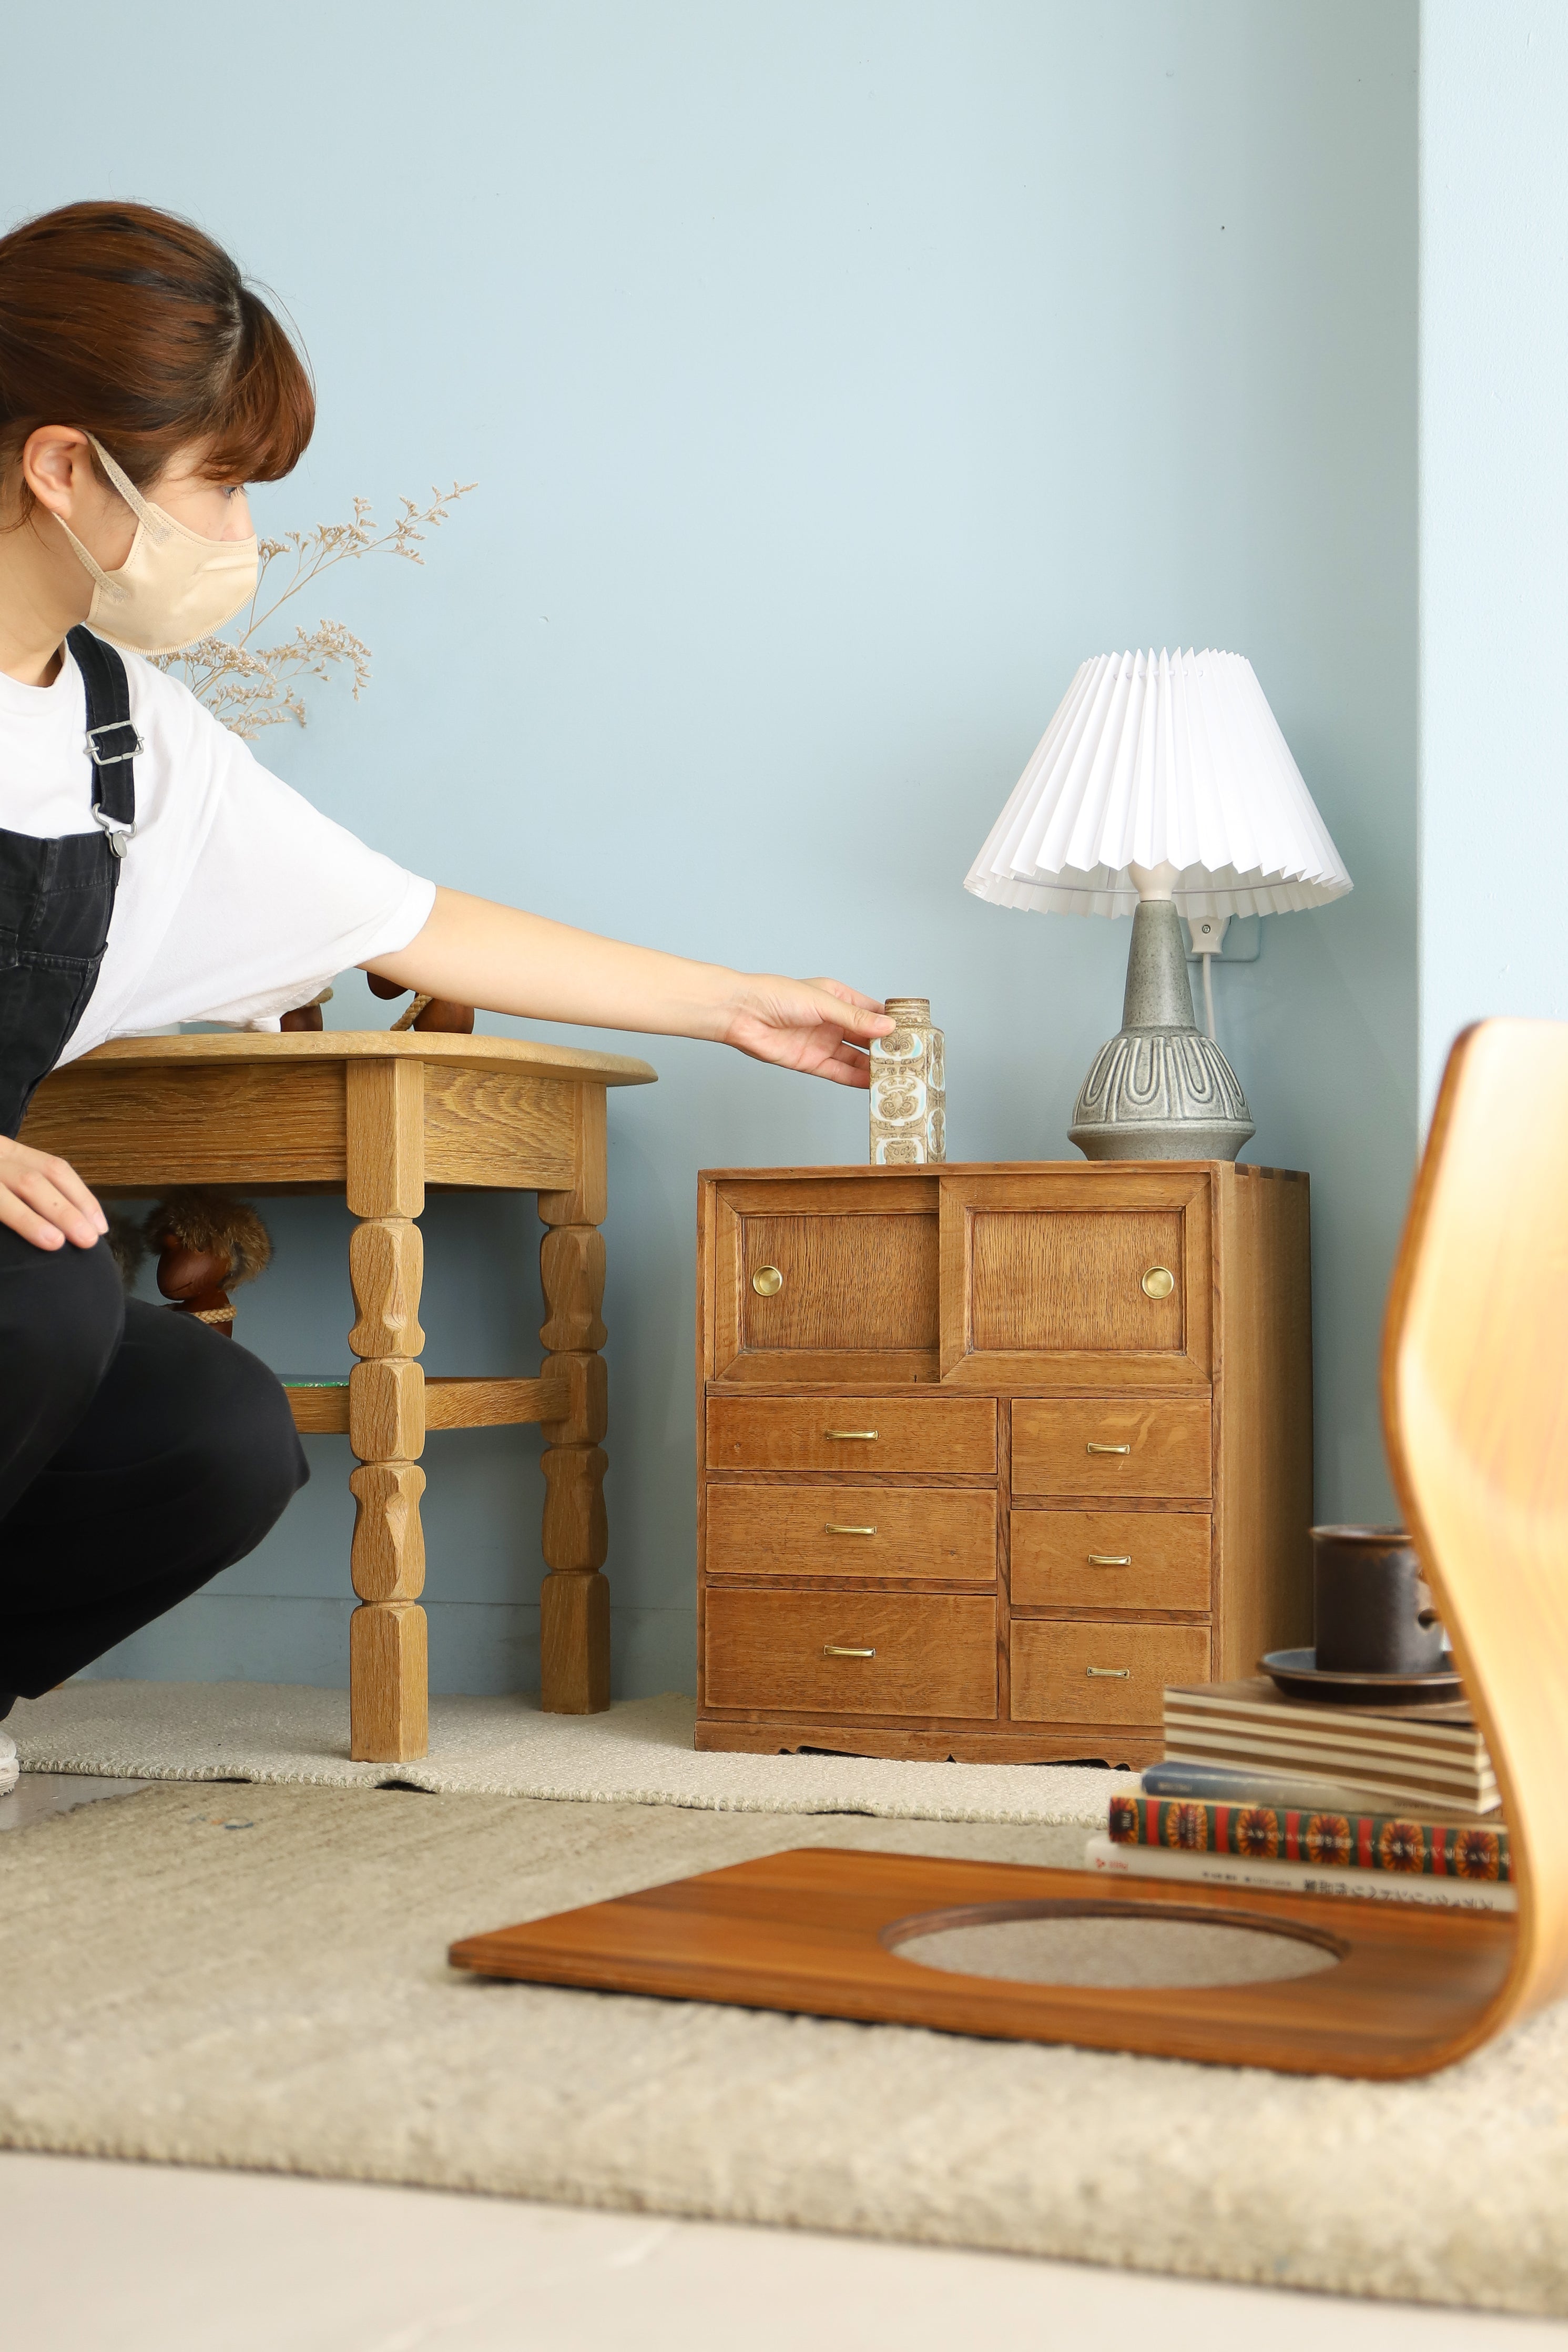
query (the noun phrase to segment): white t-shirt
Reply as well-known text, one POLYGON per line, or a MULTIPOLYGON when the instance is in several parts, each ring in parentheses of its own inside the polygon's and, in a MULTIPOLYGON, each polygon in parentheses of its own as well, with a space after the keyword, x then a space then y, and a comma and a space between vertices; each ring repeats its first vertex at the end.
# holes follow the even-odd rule
MULTIPOLYGON (((126 651, 131 719, 146 747, 135 761, 136 831, 121 863, 106 952, 90 1001, 61 1058, 67 1063, 110 1038, 195 1018, 273 1027, 281 1013, 308 1002, 343 970, 407 946, 426 922, 435 888, 363 844, 272 774, 181 683, 126 651)), ((54 683, 36 688, 0 673, 0 828, 44 839, 94 831, 83 680, 68 649, 54 683)))

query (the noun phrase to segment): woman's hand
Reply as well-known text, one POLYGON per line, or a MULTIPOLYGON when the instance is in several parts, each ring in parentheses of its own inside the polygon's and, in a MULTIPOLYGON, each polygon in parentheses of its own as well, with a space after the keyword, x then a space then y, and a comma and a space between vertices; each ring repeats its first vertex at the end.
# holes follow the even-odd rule
POLYGON ((864 1046, 849 1039, 867 1040, 891 1027, 878 1002, 833 980, 796 981, 771 975, 743 975, 728 1022, 718 1033, 719 1039, 748 1055, 852 1087, 869 1087, 869 1060, 864 1046))
POLYGON ((857 1087, 870 1084, 865 1044, 894 1027, 877 1001, 836 982, 749 974, 629 945, 457 892, 438 887, 431 918, 407 948, 377 959, 364 968, 400 987, 503 1013, 641 1033, 685 1035, 728 1044, 758 1059, 857 1087))
POLYGON ((0 1138, 0 1223, 43 1250, 58 1250, 68 1240, 83 1250, 93 1246, 108 1230, 106 1217, 93 1194, 66 1160, 38 1151, 9 1139, 0 1138))

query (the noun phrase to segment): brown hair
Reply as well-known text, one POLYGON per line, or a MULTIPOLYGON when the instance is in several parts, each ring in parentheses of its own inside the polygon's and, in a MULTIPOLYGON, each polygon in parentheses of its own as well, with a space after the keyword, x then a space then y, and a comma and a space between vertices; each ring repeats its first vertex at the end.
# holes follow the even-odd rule
POLYGON ((0 238, 0 478, 14 465, 29 434, 44 425, 73 425, 99 438, 142 490, 154 481, 179 450, 210 443, 204 471, 216 481, 272 480, 291 471, 308 442, 314 424, 314 394, 307 367, 281 325, 221 247, 184 219, 142 205, 98 202, 70 205, 25 223, 0 238))

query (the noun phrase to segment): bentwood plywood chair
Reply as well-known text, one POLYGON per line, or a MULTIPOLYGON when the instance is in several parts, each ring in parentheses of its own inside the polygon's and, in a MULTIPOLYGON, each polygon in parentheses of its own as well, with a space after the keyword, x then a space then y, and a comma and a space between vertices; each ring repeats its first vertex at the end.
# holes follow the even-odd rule
POLYGON ((1516 1916, 1183 1885, 1066 1872, 817 1849, 785 1853, 456 1945, 455 1963, 497 1975, 1287 2070, 1375 2076, 1418 2075, 1455 2060, 1567 1989, 1568 1982, 1568 1024, 1496 1021, 1466 1032, 1455 1045, 1413 1197, 1387 1309, 1384 1379, 1385 1432, 1396 1486, 1497 1766, 1519 1887, 1516 1916), (1302 1938, 1335 1964, 1289 1980, 1185 1987, 1024 1982, 923 1966, 900 1951, 912 1938, 958 1927, 1068 1916, 1201 1922, 1302 1938))

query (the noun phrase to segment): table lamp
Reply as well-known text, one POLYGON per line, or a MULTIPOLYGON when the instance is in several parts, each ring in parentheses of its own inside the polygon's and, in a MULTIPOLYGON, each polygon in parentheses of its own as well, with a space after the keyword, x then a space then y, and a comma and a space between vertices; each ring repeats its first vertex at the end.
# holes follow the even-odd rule
POLYGON ((1097 1055, 1077 1098, 1070 1137, 1088 1159, 1234 1159, 1254 1129, 1242 1090, 1222 1052, 1195 1023, 1183 919, 1284 912, 1329 902, 1353 887, 1248 660, 1236 653, 1114 653, 1083 662, 966 879, 966 888, 994 904, 1046 911, 1134 916, 1122 1029, 1097 1055))

